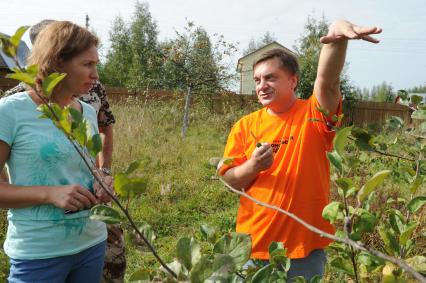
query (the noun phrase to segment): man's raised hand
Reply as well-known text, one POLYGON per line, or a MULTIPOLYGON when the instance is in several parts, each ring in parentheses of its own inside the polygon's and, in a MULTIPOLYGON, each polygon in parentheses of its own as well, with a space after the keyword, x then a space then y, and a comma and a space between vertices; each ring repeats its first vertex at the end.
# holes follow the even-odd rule
POLYGON ((382 33, 382 29, 377 27, 369 27, 359 26, 351 23, 345 20, 339 20, 334 22, 330 25, 329 30, 327 35, 320 38, 320 43, 326 44, 334 42, 338 40, 345 39, 360 39, 374 43, 379 43, 379 40, 370 35, 382 33))

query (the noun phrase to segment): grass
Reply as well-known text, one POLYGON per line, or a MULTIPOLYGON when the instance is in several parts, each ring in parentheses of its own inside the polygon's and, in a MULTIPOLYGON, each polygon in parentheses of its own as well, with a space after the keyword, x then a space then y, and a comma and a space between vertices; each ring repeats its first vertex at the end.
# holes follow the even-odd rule
MULTIPOLYGON (((196 234, 200 225, 206 223, 214 226, 223 231, 230 231, 235 229, 235 215, 238 202, 238 198, 225 190, 217 180, 212 179, 216 170, 209 164, 210 157, 222 155, 228 133, 233 123, 241 116, 244 111, 232 109, 223 115, 211 113, 198 104, 190 114, 190 126, 186 138, 182 140, 181 133, 182 116, 181 101, 167 102, 157 102, 145 105, 142 101, 135 100, 130 103, 125 103, 114 105, 114 112, 118 118, 114 129, 119 129, 120 138, 115 137, 114 166, 115 171, 124 170, 130 161, 137 159, 143 162, 143 167, 140 171, 141 176, 146 178, 148 182, 147 190, 140 198, 130 201, 130 210, 136 219, 142 219, 151 225, 157 236, 156 245, 159 252, 166 260, 172 260, 174 253, 175 244, 180 237, 196 234)), ((126 274, 130 274, 136 269, 142 267, 152 267, 154 260, 150 254, 144 253, 143 255, 128 242, 127 247, 128 269, 126 274)), ((254 109, 248 109, 244 112, 248 112, 254 109)))

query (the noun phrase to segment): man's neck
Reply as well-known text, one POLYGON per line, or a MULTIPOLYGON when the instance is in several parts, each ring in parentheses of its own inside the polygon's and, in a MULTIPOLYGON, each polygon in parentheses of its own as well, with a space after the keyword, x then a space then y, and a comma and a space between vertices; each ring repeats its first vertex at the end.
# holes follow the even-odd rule
POLYGON ((292 97, 288 100, 287 100, 285 104, 280 104, 276 106, 272 106, 272 107, 267 106, 267 113, 271 115, 276 116, 283 114, 290 110, 296 101, 297 100, 296 96, 290 96, 292 97))

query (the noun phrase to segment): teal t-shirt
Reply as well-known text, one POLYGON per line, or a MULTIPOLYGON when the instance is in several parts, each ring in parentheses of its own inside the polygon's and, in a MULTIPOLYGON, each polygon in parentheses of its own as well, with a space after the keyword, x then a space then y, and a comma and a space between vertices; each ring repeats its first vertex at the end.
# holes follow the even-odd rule
MULTIPOLYGON (((63 133, 54 126, 51 120, 39 118, 41 113, 36 110, 37 106, 26 91, 0 99, 0 139, 8 144, 11 149, 10 156, 6 163, 11 184, 19 186, 54 186, 74 184, 79 184, 91 191, 94 180, 89 170, 63 133)), ((89 220, 89 210, 83 211, 69 215, 64 214, 64 210, 51 205, 36 205, 31 207, 8 209, 8 227, 4 250, 9 257, 15 259, 42 259, 74 254, 80 252, 105 240, 107 236, 104 222, 89 220)), ((96 113, 92 107, 85 103, 81 102, 84 117, 89 122, 92 133, 98 133, 96 113)))

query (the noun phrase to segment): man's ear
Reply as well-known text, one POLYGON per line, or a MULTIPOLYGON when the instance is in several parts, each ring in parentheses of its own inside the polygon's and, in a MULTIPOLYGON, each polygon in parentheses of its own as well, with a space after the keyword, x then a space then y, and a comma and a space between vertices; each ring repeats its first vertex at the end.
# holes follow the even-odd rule
POLYGON ((299 77, 296 75, 292 75, 290 79, 291 83, 293 89, 296 90, 298 83, 299 77))

